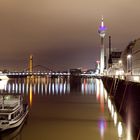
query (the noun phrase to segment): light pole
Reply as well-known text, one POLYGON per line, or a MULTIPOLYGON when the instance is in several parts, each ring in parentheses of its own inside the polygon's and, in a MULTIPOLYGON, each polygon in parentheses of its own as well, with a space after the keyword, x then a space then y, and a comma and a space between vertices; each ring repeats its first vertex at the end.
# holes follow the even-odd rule
POLYGON ((132 56, 133 55, 129 54, 127 56, 127 73, 130 72, 131 72, 131 76, 132 74, 132 56))

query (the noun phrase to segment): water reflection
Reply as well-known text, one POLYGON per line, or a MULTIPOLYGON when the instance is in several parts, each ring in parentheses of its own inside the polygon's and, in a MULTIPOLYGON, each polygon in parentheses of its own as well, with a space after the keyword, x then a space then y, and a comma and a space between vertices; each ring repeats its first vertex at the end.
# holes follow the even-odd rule
POLYGON ((13 93, 29 94, 32 91, 33 94, 50 95, 62 95, 69 94, 70 92, 70 86, 69 79, 65 78, 36 78, 32 79, 26 78, 28 79, 13 79, 8 81, 8 83, 6 83, 6 81, 1 82, 0 88, 3 89, 4 92, 13 93))
POLYGON ((104 137, 105 130, 107 126, 107 123, 105 119, 103 118, 101 118, 98 122, 98 126, 100 133, 101 139, 105 138, 104 137))
POLYGON ((94 88, 95 82, 93 78, 83 78, 81 84, 81 91, 83 95, 91 95, 95 93, 95 89, 94 88))
MULTIPOLYGON (((67 131, 64 128, 68 128, 72 131, 68 126, 64 126, 68 124, 73 130, 76 125, 80 125, 76 129, 77 131, 81 130, 84 122, 86 129, 90 128, 89 127, 89 121, 91 126, 97 130, 89 136, 96 135, 101 138, 99 140, 104 140, 108 130, 110 126, 106 118, 106 110, 105 105, 108 100, 109 109, 113 111, 111 115, 114 119, 116 126, 117 124, 117 116, 115 110, 111 104, 111 100, 107 97, 107 93, 103 86, 103 84, 101 80, 90 78, 82 78, 78 79, 77 78, 78 82, 74 81, 76 79, 71 79, 68 77, 63 78, 61 77, 54 78, 46 77, 36 77, 34 78, 26 78, 12 79, 7 82, 3 87, 5 87, 0 91, 2 92, 15 93, 19 93, 25 95, 30 105, 32 112, 29 117, 31 117, 29 126, 23 132, 19 132, 24 134, 25 138, 27 133, 26 131, 27 129, 29 134, 31 131, 30 126, 36 133, 36 129, 31 126, 33 126, 38 129, 42 129, 47 130, 51 129, 53 123, 60 124, 59 120, 61 119, 62 127, 64 127, 62 130, 67 131), (78 94, 80 96, 77 96, 77 92, 78 94), (45 105, 45 110, 43 109, 45 105), (95 133, 98 131, 97 135, 95 133)), ((56 129, 61 129, 61 127, 58 128, 58 124, 57 126, 52 128, 56 129)), ((43 131, 39 133, 45 135, 43 131)), ((118 130, 121 130, 120 125, 118 130)), ((89 133, 87 131, 85 134, 89 133)), ((121 135, 121 133, 118 134, 121 135)), ((85 136, 88 137, 88 135, 85 136)), ((117 133, 117 128, 116 131, 117 133)), ((55 136, 55 131, 54 133, 55 136)))
MULTIPOLYGON (((92 78, 86 78, 80 79, 80 82, 75 86, 70 86, 70 79, 68 78, 36 78, 32 79, 27 78, 23 79, 13 79, 8 81, 8 83, 7 83, 4 81, 2 86, 1 87, 5 92, 12 93, 17 93, 26 94, 30 93, 31 88, 33 94, 50 95, 61 95, 70 94, 71 91, 76 91, 77 87, 81 86, 81 90, 77 91, 84 95, 93 95, 95 92, 95 80, 92 78)), ((100 88, 99 86, 98 88, 100 88)))
POLYGON ((106 97, 107 95, 107 93, 105 89, 101 80, 97 79, 96 80, 96 97, 97 99, 100 103, 100 108, 103 114, 104 112, 105 99, 108 97, 106 97))
POLYGON ((30 90, 29 95, 30 107, 32 106, 32 97, 33 99, 32 94, 33 94, 32 91, 32 84, 30 84, 30 90))

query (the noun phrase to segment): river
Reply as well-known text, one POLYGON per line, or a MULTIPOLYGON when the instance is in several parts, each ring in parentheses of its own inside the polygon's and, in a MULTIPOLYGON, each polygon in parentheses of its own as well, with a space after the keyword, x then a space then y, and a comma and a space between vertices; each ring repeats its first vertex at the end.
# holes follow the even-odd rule
POLYGON ((118 135, 118 130, 117 123, 119 122, 114 122, 112 115, 109 111, 108 104, 107 93, 103 86, 101 79, 87 78, 79 78, 75 83, 68 77, 63 78, 61 77, 54 78, 44 77, 37 77, 35 78, 19 78, 11 79, 6 82, 0 81, 0 92, 13 93, 17 93, 22 94, 28 103, 30 109, 28 117, 24 124, 17 128, 11 131, 1 134, 1 140, 63 140, 121 140, 125 139, 126 133, 121 131, 121 139, 118 135))

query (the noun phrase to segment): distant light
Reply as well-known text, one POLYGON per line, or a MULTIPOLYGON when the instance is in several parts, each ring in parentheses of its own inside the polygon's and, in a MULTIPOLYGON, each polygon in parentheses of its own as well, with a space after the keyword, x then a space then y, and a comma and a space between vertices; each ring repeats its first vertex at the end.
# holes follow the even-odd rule
POLYGON ((7 95, 6 97, 5 95, 5 100, 9 100, 10 98, 11 97, 7 95))
POLYGON ((122 64, 122 60, 119 60, 119 64, 122 64))
POLYGON ((127 55, 127 59, 129 59, 133 56, 130 54, 129 54, 127 55))
POLYGON ((119 138, 122 137, 123 132, 122 123, 120 121, 118 124, 118 136, 119 138))
POLYGON ((98 60, 95 62, 98 64, 101 62, 98 60))

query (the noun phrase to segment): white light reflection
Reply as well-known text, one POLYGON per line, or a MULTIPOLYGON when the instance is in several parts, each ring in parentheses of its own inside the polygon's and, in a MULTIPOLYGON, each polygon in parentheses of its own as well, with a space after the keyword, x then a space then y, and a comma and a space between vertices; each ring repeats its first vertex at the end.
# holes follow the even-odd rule
POLYGON ((58 94, 58 83, 55 83, 55 89, 57 96, 58 94))
POLYGON ((92 81, 91 86, 91 93, 94 94, 94 84, 95 84, 93 80, 92 78, 92 80, 91 83, 92 81))
POLYGON ((81 82, 81 91, 82 95, 90 95, 94 94, 94 80, 92 78, 88 79, 90 78, 85 79, 85 77, 81 82))
POLYGON ((12 91, 14 91, 14 82, 12 85, 12 91))
POLYGON ((47 94, 47 90, 48 84, 47 82, 45 85, 45 94, 47 94))
POLYGON ((97 100, 99 100, 100 88, 100 83, 98 79, 96 79, 96 96, 97 100))
POLYGON ((104 86, 101 80, 100 83, 100 99, 101 111, 104 112, 104 86))
POLYGON ((63 90, 63 86, 61 82, 60 84, 60 95, 61 95, 63 90))
POLYGON ((114 107, 112 103, 111 110, 111 115, 113 119, 114 116, 114 107))
POLYGON ((38 90, 38 94, 39 94, 40 88, 40 84, 39 81, 37 86, 38 90))
POLYGON ((51 92, 51 83, 49 83, 49 95, 51 92))
POLYGON ((41 86, 41 90, 43 96, 43 94, 44 84, 42 82, 41 86))
POLYGON ((120 121, 118 124, 118 137, 121 138, 123 133, 123 129, 122 124, 120 121))
POLYGON ((54 83, 52 83, 52 92, 54 96, 54 83))
POLYGON ((24 93, 24 90, 25 86, 24 88, 25 84, 23 82, 22 87, 22 93, 24 93))
POLYGON ((66 81, 63 86, 63 91, 65 95, 66 92, 66 81))
POLYGON ((11 86, 9 82, 8 87, 8 93, 10 93, 11 86))
POLYGON ((117 112, 115 110, 114 115, 114 124, 116 127, 117 123, 117 112))
POLYGON ((108 106, 110 113, 111 111, 111 101, 109 97, 108 99, 108 106))
POLYGON ((67 86, 67 92, 70 93, 70 83, 68 81, 67 86))
POLYGON ((108 97, 106 89, 104 89, 104 94, 105 100, 106 102, 108 97))
POLYGON ((21 83, 19 83, 19 93, 21 93, 21 83))
POLYGON ((17 94, 18 88, 18 86, 16 82, 15 86, 15 90, 17 94))

